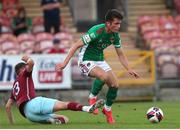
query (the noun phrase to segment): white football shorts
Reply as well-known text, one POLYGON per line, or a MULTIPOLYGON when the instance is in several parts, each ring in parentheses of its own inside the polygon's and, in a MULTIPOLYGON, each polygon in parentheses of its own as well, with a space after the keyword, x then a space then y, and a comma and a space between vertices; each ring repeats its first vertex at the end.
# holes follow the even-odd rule
POLYGON ((93 68, 97 66, 101 68, 106 72, 110 70, 112 70, 110 66, 108 65, 106 61, 78 61, 78 66, 83 74, 87 76, 88 76, 90 72, 93 68))

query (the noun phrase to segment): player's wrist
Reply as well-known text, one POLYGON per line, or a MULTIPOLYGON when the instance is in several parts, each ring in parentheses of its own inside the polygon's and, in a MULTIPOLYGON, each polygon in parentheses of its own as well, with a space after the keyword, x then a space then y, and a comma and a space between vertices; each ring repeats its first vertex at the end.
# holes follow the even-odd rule
POLYGON ((31 61, 32 59, 29 57, 26 62, 27 62, 27 63, 31 61))
POLYGON ((28 62, 27 61, 29 58, 29 56, 23 56, 22 59, 24 62, 28 62))
POLYGON ((127 71, 132 71, 132 68, 129 68, 128 66, 127 71))

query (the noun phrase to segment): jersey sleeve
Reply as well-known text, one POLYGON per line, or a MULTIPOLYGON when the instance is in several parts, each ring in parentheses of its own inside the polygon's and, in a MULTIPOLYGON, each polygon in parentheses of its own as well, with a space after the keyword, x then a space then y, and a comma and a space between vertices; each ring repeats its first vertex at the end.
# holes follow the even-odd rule
POLYGON ((30 72, 28 72, 26 68, 23 73, 24 75, 24 76, 28 77, 32 76, 32 71, 30 72))
POLYGON ((115 48, 121 48, 122 46, 121 39, 118 33, 116 33, 115 36, 115 40, 113 44, 115 48))
POLYGON ((86 33, 81 37, 83 42, 84 42, 85 46, 86 45, 98 39, 101 33, 98 33, 104 28, 100 28, 95 26, 93 27, 90 29, 89 29, 87 33, 86 33))

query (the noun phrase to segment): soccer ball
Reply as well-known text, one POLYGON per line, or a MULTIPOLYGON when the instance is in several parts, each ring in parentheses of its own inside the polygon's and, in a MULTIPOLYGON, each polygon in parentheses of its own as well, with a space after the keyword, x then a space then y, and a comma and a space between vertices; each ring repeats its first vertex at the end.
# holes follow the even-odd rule
POLYGON ((163 112, 160 108, 156 107, 152 107, 150 108, 149 108, 146 114, 147 115, 147 119, 152 123, 158 123, 162 120, 164 115, 163 116, 163 112))

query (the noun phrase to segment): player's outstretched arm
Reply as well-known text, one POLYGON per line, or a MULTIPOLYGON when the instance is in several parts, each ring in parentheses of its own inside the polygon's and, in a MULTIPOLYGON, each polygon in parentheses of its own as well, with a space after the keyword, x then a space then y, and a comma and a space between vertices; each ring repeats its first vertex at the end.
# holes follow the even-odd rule
POLYGON ((12 100, 14 99, 8 99, 8 100, 5 107, 6 107, 6 111, 8 118, 10 124, 13 124, 14 123, 13 116, 11 111, 11 107, 14 101, 12 100))
POLYGON ((134 71, 129 65, 129 63, 126 56, 125 55, 122 49, 120 48, 116 48, 116 52, 119 58, 119 59, 123 66, 127 69, 128 73, 136 78, 139 78, 140 77, 139 74, 134 71))
POLYGON ((27 71, 30 72, 32 71, 34 64, 34 62, 29 56, 25 55, 21 58, 24 62, 28 63, 27 64, 27 71))
POLYGON ((70 60, 78 49, 84 45, 83 41, 81 39, 77 41, 70 49, 64 61, 65 62, 61 62, 56 65, 56 71, 59 71, 64 69, 69 62, 70 60))

